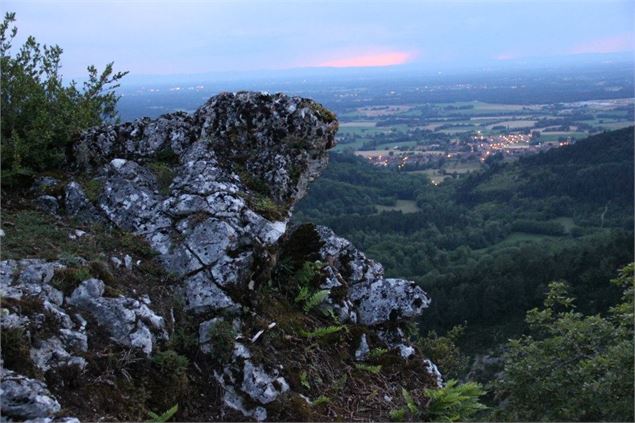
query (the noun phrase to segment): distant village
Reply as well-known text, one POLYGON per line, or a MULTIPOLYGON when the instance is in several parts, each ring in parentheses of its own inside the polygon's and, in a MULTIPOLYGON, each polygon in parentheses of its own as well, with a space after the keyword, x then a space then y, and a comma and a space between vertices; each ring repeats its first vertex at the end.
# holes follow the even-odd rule
POLYGON ((540 142, 540 133, 523 134, 483 135, 478 130, 474 135, 461 139, 455 139, 444 145, 431 143, 407 147, 394 147, 386 150, 356 151, 357 155, 364 157, 371 163, 378 166, 391 167, 410 170, 440 167, 445 163, 451 161, 472 162, 477 161, 484 162, 491 156, 496 155, 501 158, 513 158, 537 153, 553 148, 571 144, 575 142, 575 138, 568 138, 558 141, 540 142))

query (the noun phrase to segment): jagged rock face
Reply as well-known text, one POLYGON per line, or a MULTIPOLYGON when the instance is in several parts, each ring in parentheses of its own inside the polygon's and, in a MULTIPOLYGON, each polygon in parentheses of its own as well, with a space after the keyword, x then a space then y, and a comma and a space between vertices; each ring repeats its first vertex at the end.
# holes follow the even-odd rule
MULTIPOLYGON (((308 183, 327 162, 326 150, 333 146, 337 123, 330 113, 312 101, 295 97, 244 92, 236 94, 226 93, 212 98, 192 115, 180 113, 163 116, 156 120, 145 119, 121 125, 95 128, 85 133, 75 148, 77 161, 81 168, 94 171, 102 188, 97 201, 99 212, 118 227, 144 236, 159 254, 159 258, 170 272, 187 278, 185 288, 187 308, 196 314, 237 308, 227 290, 244 288, 252 278, 264 273, 271 264, 269 249, 284 232, 292 204, 304 194, 308 183), (174 176, 160 187, 158 179, 166 177, 165 173, 174 176), (167 155, 171 161, 161 162, 167 155)), ((73 200, 66 209, 73 214, 82 214, 89 209, 76 186, 68 184, 66 197, 73 200)))

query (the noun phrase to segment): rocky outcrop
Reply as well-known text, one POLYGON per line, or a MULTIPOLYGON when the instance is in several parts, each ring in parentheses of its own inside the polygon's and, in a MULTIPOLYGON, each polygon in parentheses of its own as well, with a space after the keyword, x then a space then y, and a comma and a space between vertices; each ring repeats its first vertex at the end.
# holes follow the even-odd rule
MULTIPOLYGON (((304 407, 312 403, 305 397, 297 397, 297 377, 276 360, 269 333, 280 342, 291 342, 298 353, 306 351, 299 339, 309 339, 353 327, 351 360, 361 362, 371 359, 371 347, 392 350, 394 359, 415 361, 397 372, 413 372, 414 367, 439 379, 433 363, 425 363, 405 337, 400 324, 421 314, 431 301, 413 281, 385 278, 382 266, 325 227, 306 225, 287 231, 292 208, 327 162, 327 150, 333 146, 337 122, 331 113, 311 100, 277 94, 243 92, 219 94, 192 114, 176 113, 114 126, 103 126, 87 130, 74 147, 74 163, 78 172, 69 180, 41 178, 33 189, 35 205, 48 213, 59 214, 84 225, 108 225, 144 238, 156 255, 155 259, 177 284, 164 291, 132 286, 125 295, 109 285, 108 278, 116 279, 117 272, 138 272, 138 263, 124 250, 93 265, 103 277, 74 272, 72 278, 53 278, 58 272, 70 271, 65 260, 7 260, 0 262, 0 294, 13 302, 2 314, 2 327, 29 333, 29 356, 37 375, 73 368, 76 375, 93 371, 92 365, 116 348, 146 359, 184 339, 194 339, 197 374, 207 383, 221 388, 224 409, 258 421, 270 418, 283 398, 299 398, 304 407), (329 321, 336 326, 296 331, 293 322, 276 327, 276 310, 267 308, 267 301, 286 301, 297 308, 298 298, 310 302, 292 313, 304 312, 309 326, 329 321), (193 334, 183 335, 176 326, 181 322, 193 328, 193 334), (168 308, 153 309, 155 299, 164 304, 171 295, 168 308), (288 274, 290 268, 297 273, 309 269, 301 279, 288 274), (32 300, 38 303, 26 312, 23 305, 32 300), (278 288, 263 295, 275 280, 278 288)), ((10 371, 3 373, 3 411, 15 418, 53 417, 59 410, 59 404, 43 382, 10 371), (5 410, 4 395, 8 404, 33 404, 26 412, 13 405, 5 410)), ((182 363, 169 354, 154 362, 175 374, 182 363)), ((74 230, 69 239, 92 236, 84 230, 74 230)), ((129 383, 126 368, 121 372, 129 383)))
POLYGON ((429 306, 430 301, 425 292, 412 281, 384 278, 384 270, 380 264, 367 257, 353 246, 351 242, 334 234, 329 228, 308 224, 296 228, 283 243, 283 255, 287 255, 301 262, 318 261, 322 264, 320 270, 321 278, 318 284, 320 289, 329 290, 330 294, 327 300, 338 312, 340 321, 358 323, 370 326, 374 326, 419 316, 423 310, 429 306))

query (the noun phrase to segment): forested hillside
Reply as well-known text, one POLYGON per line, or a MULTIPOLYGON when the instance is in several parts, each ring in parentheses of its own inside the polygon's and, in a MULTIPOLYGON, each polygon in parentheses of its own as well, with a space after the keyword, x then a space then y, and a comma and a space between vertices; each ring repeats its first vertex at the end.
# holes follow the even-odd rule
POLYGON ((604 311, 618 299, 620 291, 608 283, 618 268, 633 260, 633 127, 591 137, 572 145, 510 163, 494 162, 483 172, 435 186, 424 177, 370 166, 362 158, 334 154, 326 171, 299 206, 295 219, 316 221, 331 226, 384 264, 389 275, 413 278, 429 292, 434 301, 420 328, 443 330, 467 322, 467 341, 470 348, 488 347, 524 330, 524 311, 541 304, 549 281, 564 279, 571 283, 580 311, 592 313, 604 311))

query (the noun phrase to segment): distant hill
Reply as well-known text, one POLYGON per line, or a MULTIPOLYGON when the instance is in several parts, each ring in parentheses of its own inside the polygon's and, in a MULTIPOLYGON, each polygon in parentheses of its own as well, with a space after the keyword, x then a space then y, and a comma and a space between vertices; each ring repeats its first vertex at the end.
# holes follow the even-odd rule
POLYGON ((457 191, 459 201, 472 204, 487 201, 509 201, 519 197, 539 198, 558 197, 567 197, 579 203, 604 207, 609 202, 633 206, 633 182, 634 128, 630 127, 589 137, 572 145, 550 150, 537 155, 523 158, 517 162, 505 164, 494 164, 488 171, 467 178, 457 191))

